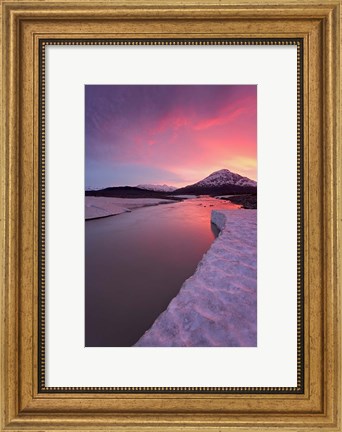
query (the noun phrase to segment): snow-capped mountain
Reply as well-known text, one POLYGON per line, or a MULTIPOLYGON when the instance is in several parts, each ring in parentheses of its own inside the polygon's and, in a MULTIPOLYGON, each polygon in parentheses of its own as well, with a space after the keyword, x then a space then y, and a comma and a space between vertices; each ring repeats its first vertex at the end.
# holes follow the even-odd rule
POLYGON ((155 191, 162 192, 172 192, 177 189, 176 187, 165 185, 167 184, 162 185, 144 184, 140 184, 136 186, 136 187, 140 189, 155 191))
POLYGON ((202 194, 226 194, 247 193, 256 192, 257 182, 248 178, 232 172, 227 169, 222 169, 214 172, 202 180, 194 184, 176 190, 177 193, 202 194))
POLYGON ((140 184, 134 187, 130 186, 114 186, 98 190, 87 188, 85 192, 87 196, 122 197, 138 198, 145 197, 160 197, 160 195, 209 195, 213 196, 231 194, 256 194, 257 190, 257 182, 248 178, 232 172, 227 169, 223 169, 214 172, 205 178, 193 184, 178 189, 175 187, 164 184, 163 185, 147 184, 140 184))
POLYGON ((214 172, 207 177, 191 186, 198 186, 202 187, 203 186, 207 187, 216 186, 232 185, 243 186, 250 186, 255 187, 257 186, 257 182, 248 178, 232 172, 227 169, 221 169, 221 170, 214 172))

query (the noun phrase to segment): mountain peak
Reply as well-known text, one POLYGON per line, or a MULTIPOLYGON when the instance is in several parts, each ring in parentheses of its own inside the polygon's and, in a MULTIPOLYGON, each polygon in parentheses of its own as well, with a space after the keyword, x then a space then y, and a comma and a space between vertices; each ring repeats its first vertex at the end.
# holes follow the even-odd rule
POLYGON ((208 176, 199 182, 195 183, 196 186, 216 186, 229 185, 246 186, 250 186, 254 187, 258 184, 253 180, 242 176, 236 173, 234 173, 227 169, 222 169, 212 173, 208 176))
POLYGON ((212 173, 208 176, 194 184, 185 187, 178 190, 184 193, 202 194, 211 193, 239 193, 244 193, 254 191, 257 186, 257 182, 241 175, 233 172, 228 169, 221 169, 212 173))
POLYGON ((225 169, 221 169, 210 174, 211 175, 218 174, 222 174, 231 173, 231 171, 227 169, 223 168, 225 169))

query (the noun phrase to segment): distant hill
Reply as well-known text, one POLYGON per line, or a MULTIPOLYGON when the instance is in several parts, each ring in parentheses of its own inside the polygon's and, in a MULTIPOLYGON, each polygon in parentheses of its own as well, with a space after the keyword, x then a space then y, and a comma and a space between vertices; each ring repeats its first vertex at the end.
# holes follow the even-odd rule
POLYGON ((119 187, 109 187, 104 189, 98 190, 89 190, 85 192, 85 196, 97 196, 108 197, 131 198, 171 198, 168 192, 156 191, 127 186, 123 186, 119 187))

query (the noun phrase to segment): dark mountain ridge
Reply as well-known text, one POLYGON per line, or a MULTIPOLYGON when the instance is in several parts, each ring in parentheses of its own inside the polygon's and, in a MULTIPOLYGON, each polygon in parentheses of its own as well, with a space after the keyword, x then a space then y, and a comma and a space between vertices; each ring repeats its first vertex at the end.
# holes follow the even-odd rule
POLYGON ((164 198, 178 200, 177 198, 173 198, 169 192, 156 191, 137 188, 138 187, 123 186, 118 187, 109 187, 104 189, 96 190, 91 190, 85 191, 85 196, 115 197, 120 198, 149 198, 166 199, 164 198))
POLYGON ((89 190, 85 192, 86 196, 120 197, 125 198, 159 198, 178 199, 173 197, 175 195, 208 195, 212 196, 223 195, 233 195, 256 194, 257 190, 257 184, 255 181, 232 172, 226 169, 222 169, 211 174, 207 177, 194 184, 177 189, 171 192, 157 191, 128 186, 110 187, 99 190, 89 190))

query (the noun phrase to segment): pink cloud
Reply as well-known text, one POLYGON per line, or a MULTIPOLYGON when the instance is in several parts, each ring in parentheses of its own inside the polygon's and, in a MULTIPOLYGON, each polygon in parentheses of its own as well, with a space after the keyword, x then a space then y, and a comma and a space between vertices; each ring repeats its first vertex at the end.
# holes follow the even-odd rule
POLYGON ((219 114, 218 116, 206 119, 203 119, 196 123, 193 127, 193 129, 197 130, 201 130, 206 129, 217 126, 221 126, 227 124, 231 122, 236 118, 241 115, 245 112, 245 109, 241 108, 237 108, 233 111, 232 111, 228 108, 219 114))

